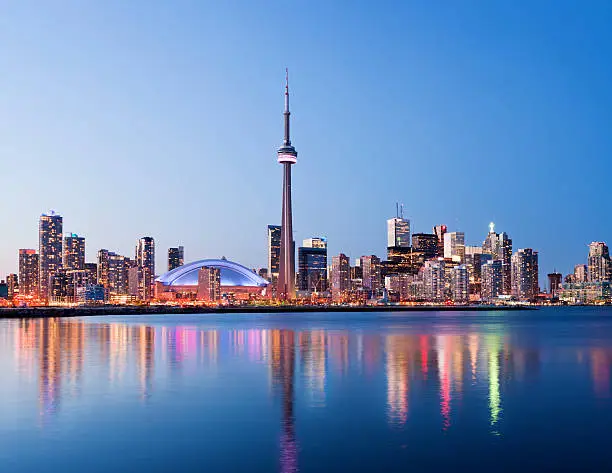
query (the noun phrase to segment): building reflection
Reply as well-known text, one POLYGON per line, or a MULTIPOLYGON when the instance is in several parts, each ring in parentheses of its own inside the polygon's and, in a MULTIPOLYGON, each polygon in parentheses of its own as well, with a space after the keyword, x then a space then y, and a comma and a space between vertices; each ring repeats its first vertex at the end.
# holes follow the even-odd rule
MULTIPOLYGON (((195 326, 112 323, 92 323, 76 319, 38 319, 11 322, 17 367, 20 374, 37 385, 39 412, 45 420, 58 413, 66 399, 83 396, 83 374, 87 366, 102 370, 96 381, 106 389, 133 389, 134 397, 146 401, 156 394, 156 383, 175 383, 201 369, 216 377, 218 367, 237 359, 268 375, 272 394, 281 403, 280 467, 283 472, 297 471, 296 407, 296 390, 303 393, 304 409, 323 408, 342 397, 358 376, 366 389, 383 390, 385 402, 379 408, 384 409, 387 425, 397 428, 407 425, 417 403, 430 402, 439 413, 436 421, 442 430, 450 430, 463 408, 463 398, 481 398, 486 409, 486 427, 494 436, 503 433, 504 395, 512 384, 538 381, 542 367, 540 345, 505 335, 502 327, 456 334, 442 329, 435 334, 392 330, 385 332, 368 331, 263 329, 257 328, 222 330, 195 326)), ((611 395, 612 349, 605 346, 586 347, 574 355, 590 378, 594 396, 608 399, 611 395)))

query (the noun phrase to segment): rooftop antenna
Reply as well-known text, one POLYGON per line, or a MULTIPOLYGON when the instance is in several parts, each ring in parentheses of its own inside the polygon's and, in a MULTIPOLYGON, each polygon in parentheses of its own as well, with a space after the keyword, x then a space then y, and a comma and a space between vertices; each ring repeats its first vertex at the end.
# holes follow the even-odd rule
POLYGON ((400 218, 404 218, 403 210, 404 208, 404 204, 402 204, 404 203, 400 204, 400 218))
POLYGON ((399 218, 399 204, 400 203, 396 202, 396 218, 399 218))

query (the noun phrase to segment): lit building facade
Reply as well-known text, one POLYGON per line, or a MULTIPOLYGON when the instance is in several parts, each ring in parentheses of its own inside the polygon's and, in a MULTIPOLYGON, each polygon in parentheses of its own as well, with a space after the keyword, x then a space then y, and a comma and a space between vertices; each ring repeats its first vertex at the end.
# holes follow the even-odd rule
POLYGON ((280 254, 281 232, 281 226, 275 225, 268 225, 267 230, 268 267, 268 277, 271 283, 276 283, 278 278, 280 263, 280 254))
POLYGON ((63 258, 63 268, 67 270, 83 270, 85 266, 85 238, 81 237, 71 232, 64 237, 63 258))
POLYGON ((444 236, 447 231, 447 225, 437 225, 433 227, 433 233, 436 235, 438 248, 437 255, 439 257, 444 257, 444 236))
POLYGON ((63 220, 62 216, 51 212, 49 215, 45 214, 41 215, 39 222, 39 297, 43 300, 47 300, 49 296, 49 291, 50 277, 62 267, 62 244, 63 220))
POLYGON ((315 292, 325 292, 327 289, 327 241, 323 238, 312 238, 303 240, 303 246, 298 249, 298 286, 300 291, 315 292))
POLYGON ((18 276, 17 274, 12 273, 7 275, 7 281, 6 279, 8 299, 12 299, 18 295, 19 291, 18 276))
POLYGON ((37 297, 39 293, 39 256, 34 249, 19 249, 19 271, 20 291, 20 295, 24 296, 37 297))
POLYGON ((446 300, 446 273, 445 262, 441 257, 437 260, 430 260, 425 263, 422 272, 424 296, 426 300, 436 302, 442 302, 446 300))
POLYGON ((423 253, 424 259, 427 260, 436 258, 438 255, 438 238, 435 234, 417 233, 412 234, 412 246, 413 250, 423 253))
POLYGON ((411 246, 410 225, 410 221, 407 219, 396 217, 387 220, 387 248, 408 248, 411 246))
POLYGON ((463 264, 453 267, 450 271, 450 287, 451 299, 453 302, 464 303, 468 302, 469 298, 469 279, 467 267, 463 264))
POLYGON ((332 297, 336 300, 340 299, 348 294, 350 290, 350 263, 349 258, 344 254, 343 253, 332 257, 331 284, 332 297))
POLYGON ((538 253, 530 248, 520 249, 512 255, 512 296, 521 301, 533 301, 536 297, 539 291, 538 278, 538 253))
POLYGON ((575 265, 573 275, 573 281, 577 283, 581 283, 589 281, 588 280, 588 270, 586 265, 582 264, 577 264, 579 265, 575 265))
POLYGON ((562 274, 560 273, 555 272, 547 274, 549 285, 549 292, 553 298, 557 297, 562 287, 562 274))
POLYGON ((139 292, 139 298, 144 301, 150 301, 154 298, 155 284, 155 243, 153 237, 143 237, 138 240, 136 251, 136 264, 139 269, 141 278, 139 292))
POLYGON ((360 264, 362 275, 362 286, 364 291, 371 297, 376 297, 380 296, 382 292, 381 263, 380 259, 374 255, 369 255, 360 257, 360 264))
POLYGON ((498 260, 489 259, 481 265, 481 299, 486 302, 490 302, 502 295, 503 291, 502 261, 498 260))
POLYGON ((168 249, 168 272, 184 264, 184 246, 179 246, 177 247, 173 247, 168 249))
POLYGON ((456 262, 465 262, 465 236, 463 232, 450 232, 444 234, 444 259, 450 259, 456 262))
POLYGON ((220 268, 211 266, 203 266, 198 273, 197 300, 212 302, 221 300, 221 283, 220 268))
POLYGON ((588 278, 589 282, 595 282, 610 281, 611 277, 612 267, 608 246, 603 242, 593 242, 589 244, 588 265, 588 278))
POLYGON ((123 296, 128 294, 128 270, 131 265, 131 260, 123 256, 105 249, 101 249, 98 253, 98 262, 97 266, 98 274, 98 284, 108 290, 110 296, 123 296))

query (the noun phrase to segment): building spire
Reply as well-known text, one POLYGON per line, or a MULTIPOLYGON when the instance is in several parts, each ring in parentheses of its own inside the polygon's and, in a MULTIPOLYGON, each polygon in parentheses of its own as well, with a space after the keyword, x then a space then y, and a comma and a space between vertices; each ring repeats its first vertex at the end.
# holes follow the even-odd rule
POLYGON ((285 108, 284 115, 285 125, 285 129, 284 146, 291 146, 290 135, 290 125, 289 96, 288 73, 288 68, 286 68, 286 76, 285 99, 285 108))

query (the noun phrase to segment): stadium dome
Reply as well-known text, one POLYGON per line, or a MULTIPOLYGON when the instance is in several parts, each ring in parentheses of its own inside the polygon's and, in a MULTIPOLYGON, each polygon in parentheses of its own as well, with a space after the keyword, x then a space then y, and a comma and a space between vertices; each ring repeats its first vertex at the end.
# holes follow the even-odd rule
POLYGON ((155 281, 161 283, 165 286, 198 286, 198 273, 202 266, 220 268, 220 283, 221 287, 225 286, 242 287, 265 288, 270 283, 261 277, 248 268, 237 263, 224 259, 205 259, 189 263, 174 269, 158 277, 155 281))

